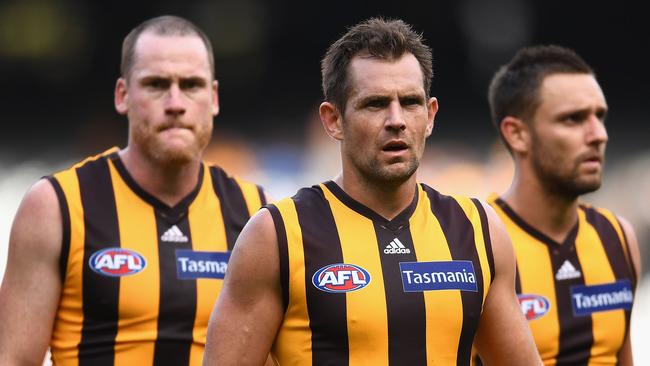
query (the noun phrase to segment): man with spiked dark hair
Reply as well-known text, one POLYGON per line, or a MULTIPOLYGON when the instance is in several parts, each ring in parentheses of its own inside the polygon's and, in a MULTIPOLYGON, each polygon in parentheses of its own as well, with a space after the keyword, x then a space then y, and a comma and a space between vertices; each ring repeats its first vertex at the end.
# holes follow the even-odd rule
POLYGON ((591 67, 571 49, 554 45, 541 45, 521 49, 510 62, 499 69, 494 76, 489 89, 489 100, 493 121, 514 160, 515 174, 510 188, 500 196, 493 194, 489 201, 505 224, 514 246, 517 262, 516 288, 522 309, 528 321, 541 356, 546 364, 561 365, 632 365, 630 334, 630 320, 636 284, 640 271, 640 255, 634 231, 627 221, 608 210, 591 206, 580 200, 581 195, 598 190, 602 180, 605 148, 608 138, 605 123, 608 107, 603 93, 591 67))
POLYGON ((423 44, 422 37, 403 21, 373 18, 356 25, 330 47, 322 62, 324 101, 320 106, 320 117, 327 134, 340 142, 342 172, 332 180, 299 191, 296 195, 267 206, 251 219, 239 237, 209 328, 204 365, 261 365, 269 352, 279 365, 469 365, 474 338, 481 355, 492 365, 542 365, 514 293, 514 254, 504 229, 488 205, 471 198, 446 196, 417 181, 415 175, 438 108, 437 99, 429 96, 432 73, 431 50, 423 44))

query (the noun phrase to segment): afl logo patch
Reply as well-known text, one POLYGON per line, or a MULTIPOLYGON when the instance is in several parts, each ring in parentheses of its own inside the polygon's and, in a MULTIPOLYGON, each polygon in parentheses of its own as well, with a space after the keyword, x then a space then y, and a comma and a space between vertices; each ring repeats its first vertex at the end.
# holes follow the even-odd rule
POLYGON ((548 300, 544 297, 539 295, 533 294, 520 294, 517 295, 522 311, 525 316, 527 320, 533 320, 541 317, 547 313, 550 308, 550 304, 548 300))
POLYGON ((368 271, 356 265, 339 263, 328 265, 318 270, 312 277, 312 282, 315 287, 322 291, 333 293, 341 293, 353 291, 360 289, 366 286, 370 283, 370 275, 368 271))
POLYGON ((89 260, 89 265, 92 270, 103 276, 116 277, 131 275, 141 272, 146 266, 146 261, 144 257, 138 253, 132 250, 124 248, 115 247, 101 250, 93 253, 89 260))

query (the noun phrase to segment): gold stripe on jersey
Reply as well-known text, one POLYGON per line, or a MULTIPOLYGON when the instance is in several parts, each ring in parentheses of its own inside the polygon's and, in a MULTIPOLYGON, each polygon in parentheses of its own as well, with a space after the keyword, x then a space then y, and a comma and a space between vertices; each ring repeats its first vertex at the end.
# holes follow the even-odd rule
MULTIPOLYGON (((455 364, 458 351, 458 343, 463 321, 463 313, 457 310, 462 308, 462 299, 459 291, 424 291, 424 297, 426 312, 426 343, 428 360, 432 365, 436 361, 442 364, 455 364), (450 341, 449 337, 453 334, 459 335, 456 339, 450 341)), ((439 221, 432 213, 431 202, 418 184, 419 194, 419 201, 418 205, 422 205, 422 209, 417 209, 410 220, 411 232, 418 262, 443 261, 451 261, 452 258, 448 243, 439 221)))
MULTIPOLYGON (((578 210, 579 221, 580 225, 576 241, 576 250, 580 261, 586 286, 614 282, 616 279, 598 234, 592 226, 587 224, 583 210, 578 210)), ((596 360, 600 363, 615 365, 617 361, 617 354, 612 354, 611 349, 619 349, 623 343, 627 329, 616 325, 625 324, 625 312, 620 310, 595 312, 591 314, 592 324, 593 344, 591 348, 591 360, 596 360)))
POLYGON ((310 285, 305 282, 305 273, 302 234, 294 201, 290 199, 284 199, 274 204, 281 214, 284 222, 288 250, 290 283, 285 285, 289 287, 289 299, 288 306, 285 312, 285 320, 279 330, 272 352, 276 360, 282 360, 289 365, 303 365, 308 366, 312 365, 311 342, 311 334, 309 330, 309 318, 306 300, 306 286, 310 285), (280 344, 291 344, 291 348, 279 347, 280 344))
POLYGON ((259 190, 257 185, 251 183, 243 182, 239 178, 234 178, 237 183, 241 189, 243 194, 246 199, 247 207, 249 214, 249 216, 253 216, 259 209, 262 205, 262 203, 259 190))
POLYGON ((147 261, 145 270, 136 275, 120 277, 119 290, 118 330, 115 340, 115 365, 153 364, 154 341, 157 337, 157 324, 159 304, 159 286, 152 286, 160 281, 159 276, 160 272, 157 246, 150 244, 158 241, 153 207, 138 197, 123 181, 114 167, 113 162, 109 160, 109 166, 115 197, 121 247, 135 251, 144 257, 147 261), (133 348, 133 342, 143 342, 139 346, 133 348), (141 314, 136 319, 133 314, 141 314))
POLYGON ((497 213, 506 227, 515 251, 521 286, 521 293, 543 295, 548 300, 550 305, 547 313, 541 317, 528 322, 537 345, 539 353, 546 365, 555 365, 557 355, 559 351, 559 334, 560 330, 558 310, 553 276, 554 274, 547 246, 539 241, 524 230, 518 229, 518 225, 506 214, 500 206, 494 203, 494 199, 490 199, 490 203, 497 213))
MULTIPOLYGON (((220 201, 217 195, 213 194, 213 188, 210 182, 211 177, 207 170, 203 177, 203 184, 197 196, 189 208, 188 219, 191 228, 203 228, 191 231, 192 239, 192 249, 196 251, 220 251, 224 252, 228 251, 225 230, 223 221, 214 219, 222 216, 220 201), (206 212, 214 213, 206 216, 206 212)), ((221 290, 223 282, 204 278, 196 279, 197 295, 196 304, 197 308, 193 332, 193 342, 190 353, 190 365, 201 365, 206 336, 208 320, 217 297, 221 290)))
POLYGON ((353 365, 366 364, 378 365, 387 364, 388 358, 388 324, 383 273, 378 251, 368 251, 368 247, 356 244, 375 240, 369 247, 373 248, 377 246, 375 229, 372 220, 364 218, 337 199, 322 183, 320 186, 331 208, 339 235, 343 254, 343 263, 349 263, 357 265, 365 269, 372 274, 371 283, 361 291, 346 292, 346 301, 349 353, 349 363, 353 365), (372 323, 372 331, 367 330, 372 323), (353 221, 355 225, 346 225, 353 221), (375 306, 368 307, 369 302, 375 306))
MULTIPOLYGON (((70 220, 70 241, 68 250, 69 254, 63 281, 64 285, 62 292, 52 335, 51 346, 61 351, 70 362, 67 364, 76 366, 78 362, 77 356, 78 352, 77 346, 81 339, 81 333, 83 321, 83 313, 76 310, 82 308, 82 300, 81 296, 85 230, 84 225, 72 225, 73 217, 84 217, 78 180, 75 169, 87 163, 99 159, 118 150, 114 148, 100 154, 90 157, 74 165, 69 169, 53 175, 59 183, 67 199, 70 220)), ((54 364, 63 364, 63 358, 53 352, 52 357, 54 364)))

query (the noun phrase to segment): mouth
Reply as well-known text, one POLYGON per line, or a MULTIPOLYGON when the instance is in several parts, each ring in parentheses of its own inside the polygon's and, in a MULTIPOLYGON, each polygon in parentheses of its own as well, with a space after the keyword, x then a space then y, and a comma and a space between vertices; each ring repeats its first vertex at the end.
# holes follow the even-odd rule
POLYGON ((398 152, 402 152, 408 150, 409 146, 404 141, 400 140, 392 140, 382 146, 382 151, 392 153, 398 152))
POLYGON ((587 154, 582 159, 581 158, 582 162, 591 163, 601 163, 602 165, 603 160, 603 156, 599 154, 587 154))
POLYGON ((159 127, 158 130, 160 132, 172 130, 188 130, 192 131, 192 128, 188 126, 184 125, 180 123, 171 123, 159 127))

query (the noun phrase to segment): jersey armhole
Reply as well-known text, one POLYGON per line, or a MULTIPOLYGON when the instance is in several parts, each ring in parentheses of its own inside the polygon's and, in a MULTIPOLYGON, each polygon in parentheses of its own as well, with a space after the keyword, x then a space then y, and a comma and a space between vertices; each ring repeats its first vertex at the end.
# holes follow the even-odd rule
POLYGON ((57 179, 52 176, 45 177, 52 185, 56 193, 62 218, 62 237, 61 250, 59 260, 59 268, 62 286, 65 281, 70 248, 71 232, 71 222, 69 210, 66 198, 62 188, 57 179))

